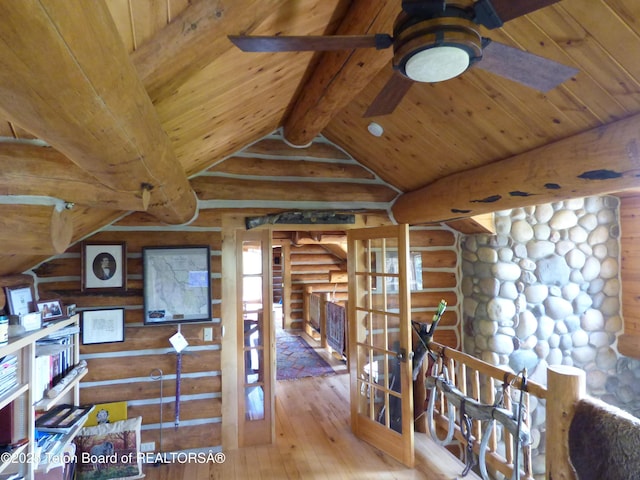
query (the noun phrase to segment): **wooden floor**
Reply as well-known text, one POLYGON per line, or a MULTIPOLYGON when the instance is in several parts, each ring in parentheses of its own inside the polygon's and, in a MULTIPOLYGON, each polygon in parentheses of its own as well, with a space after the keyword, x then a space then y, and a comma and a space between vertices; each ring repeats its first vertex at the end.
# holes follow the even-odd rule
MULTIPOLYGON (((461 464, 452 464, 448 452, 429 443, 423 434, 417 434, 417 464, 415 469, 408 469, 388 456, 354 437, 349 426, 349 396, 348 375, 344 373, 338 375, 277 382, 276 393, 276 441, 274 445, 239 449, 234 451, 225 451, 226 458, 223 464, 205 464, 189 463, 145 467, 146 480, 180 480, 247 479, 251 480, 302 479, 324 479, 328 480, 347 479, 453 479, 458 477, 462 469, 461 464)), ((471 474, 464 479, 479 478, 471 474)))

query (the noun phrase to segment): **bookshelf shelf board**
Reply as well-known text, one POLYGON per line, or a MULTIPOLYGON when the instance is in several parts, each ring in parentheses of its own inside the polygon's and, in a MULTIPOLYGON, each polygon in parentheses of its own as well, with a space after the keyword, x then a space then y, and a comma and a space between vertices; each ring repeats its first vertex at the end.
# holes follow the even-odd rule
POLYGON ((88 369, 86 369, 80 373, 62 389, 60 393, 56 397, 52 398, 44 398, 35 404, 34 406, 37 411, 48 411, 55 406, 65 394, 78 384, 81 379, 88 373, 88 369))
POLYGON ((0 463, 0 473, 2 472, 10 465, 19 458, 20 453, 24 452, 28 446, 28 444, 24 444, 16 449, 12 453, 11 459, 7 461, 0 463))
POLYGON ((43 328, 27 332, 21 335, 9 338, 8 342, 0 347, 0 358, 14 353, 38 340, 47 336, 67 326, 74 324, 78 319, 77 315, 69 318, 45 323, 43 328))
POLYGON ((19 384, 2 396, 0 396, 0 409, 3 408, 21 395, 27 391, 29 387, 28 384, 19 384))

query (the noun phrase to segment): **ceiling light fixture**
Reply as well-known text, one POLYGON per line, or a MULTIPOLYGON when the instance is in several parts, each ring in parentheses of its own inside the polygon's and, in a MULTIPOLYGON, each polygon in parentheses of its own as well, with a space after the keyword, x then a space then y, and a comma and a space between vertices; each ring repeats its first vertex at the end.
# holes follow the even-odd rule
POLYGON ((482 58, 482 52, 483 40, 472 21, 465 18, 452 18, 448 17, 422 20, 408 26, 404 25, 396 26, 393 65, 400 73, 414 81, 433 83, 448 80, 461 74, 482 58))
POLYGON ((367 127, 368 130, 370 134, 377 137, 381 137, 383 135, 384 131, 383 127, 377 123, 373 122, 371 122, 367 127))

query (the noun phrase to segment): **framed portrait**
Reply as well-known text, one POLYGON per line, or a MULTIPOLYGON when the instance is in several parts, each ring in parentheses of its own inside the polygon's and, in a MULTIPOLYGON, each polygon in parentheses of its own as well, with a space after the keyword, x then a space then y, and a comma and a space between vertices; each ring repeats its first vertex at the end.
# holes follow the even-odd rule
POLYGON ((124 308, 116 308, 113 309, 86 310, 82 312, 81 323, 81 341, 83 345, 94 344, 124 342, 125 336, 125 319, 124 308))
POLYGON ((82 291, 88 291, 96 289, 105 289, 126 290, 126 242, 106 243, 97 243, 83 242, 82 247, 82 291))
POLYGON ((185 246, 181 247, 142 247, 143 269, 144 324, 156 324, 211 321, 211 287, 210 250, 209 246, 185 246))
POLYGON ((64 317, 66 313, 60 300, 46 300, 36 302, 38 312, 42 313, 42 320, 47 321, 56 319, 64 317))
POLYGON ((20 285, 22 286, 10 287, 5 287, 6 303, 10 315, 24 315, 32 311, 33 303, 33 294, 31 286, 27 285, 20 285))

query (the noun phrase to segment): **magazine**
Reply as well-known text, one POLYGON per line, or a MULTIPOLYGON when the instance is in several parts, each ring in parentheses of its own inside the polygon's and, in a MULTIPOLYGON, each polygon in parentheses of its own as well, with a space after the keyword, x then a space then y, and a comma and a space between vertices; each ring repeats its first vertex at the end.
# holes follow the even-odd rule
POLYGON ((65 433, 79 424, 83 424, 89 414, 94 407, 93 405, 76 406, 67 404, 63 404, 57 406, 49 412, 37 418, 35 426, 37 430, 42 432, 65 433))

